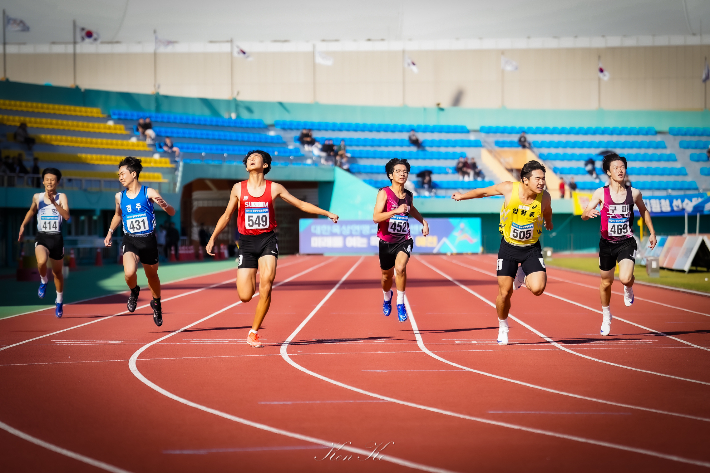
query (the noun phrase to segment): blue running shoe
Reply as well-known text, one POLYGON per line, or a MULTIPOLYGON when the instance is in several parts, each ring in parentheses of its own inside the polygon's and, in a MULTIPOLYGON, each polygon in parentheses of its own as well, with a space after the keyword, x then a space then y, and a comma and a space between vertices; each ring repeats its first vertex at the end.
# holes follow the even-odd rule
POLYGON ((383 304, 383 314, 388 317, 391 313, 392 309, 392 302, 393 292, 391 289, 390 294, 390 300, 388 301, 384 301, 383 304))
POLYGON ((57 302, 55 303, 56 305, 55 314, 57 318, 61 318, 63 315, 63 303, 61 302, 57 302))
POLYGON ((405 304, 397 304, 397 306, 398 318, 399 322, 403 322, 407 321, 408 317, 407 316, 406 308, 405 304))
POLYGON ((38 297, 42 300, 45 296, 47 285, 47 283, 41 283, 40 281, 40 285, 38 291, 38 297))

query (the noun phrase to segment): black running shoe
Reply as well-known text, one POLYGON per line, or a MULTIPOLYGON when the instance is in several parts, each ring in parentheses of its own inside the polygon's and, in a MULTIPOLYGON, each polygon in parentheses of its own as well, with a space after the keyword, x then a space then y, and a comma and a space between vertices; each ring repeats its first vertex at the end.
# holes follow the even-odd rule
POLYGON ((137 306, 137 302, 140 290, 140 286, 136 286, 135 291, 133 290, 132 289, 127 303, 127 307, 128 311, 132 313, 136 310, 137 306))
POLYGON ((160 300, 153 299, 150 303, 151 308, 153 309, 154 313, 153 320, 154 318, 154 323, 159 327, 161 326, 163 322, 162 317, 162 309, 160 300))

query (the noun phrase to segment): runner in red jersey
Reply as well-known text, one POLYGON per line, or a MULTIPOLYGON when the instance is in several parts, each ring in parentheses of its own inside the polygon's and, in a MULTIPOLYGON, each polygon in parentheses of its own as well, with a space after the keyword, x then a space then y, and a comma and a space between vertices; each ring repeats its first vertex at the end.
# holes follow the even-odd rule
POLYGON ((408 178, 410 166, 406 159, 395 159, 389 161, 385 168, 387 176, 391 182, 391 187, 381 188, 378 194, 373 216, 373 221, 378 224, 379 250, 380 265, 382 272, 381 282, 384 295, 383 314, 388 317, 391 312, 391 300, 394 293, 391 289, 394 275, 398 292, 397 303, 398 319, 401 323, 407 320, 405 303, 406 273, 406 268, 413 246, 409 228, 409 215, 413 217, 423 225, 422 231, 425 236, 429 233, 428 224, 413 205, 413 193, 403 188, 408 178))
POLYGON ((258 331, 270 306, 272 285, 276 274, 278 251, 277 237, 274 230, 277 226, 273 200, 277 197, 305 212, 326 216, 337 224, 338 216, 294 197, 281 185, 265 179, 265 175, 270 171, 272 159, 268 152, 258 150, 254 150, 247 153, 243 161, 249 175, 248 180, 237 183, 232 188, 229 203, 224 214, 220 218, 206 247, 207 253, 212 255, 216 237, 224 230, 232 217, 234 211, 238 209, 238 227, 240 238, 236 284, 240 299, 244 302, 250 301, 258 289, 260 297, 252 327, 247 338, 247 343, 256 348, 264 346, 259 339, 258 331), (260 279, 258 287, 256 281, 257 268, 260 274, 260 279))

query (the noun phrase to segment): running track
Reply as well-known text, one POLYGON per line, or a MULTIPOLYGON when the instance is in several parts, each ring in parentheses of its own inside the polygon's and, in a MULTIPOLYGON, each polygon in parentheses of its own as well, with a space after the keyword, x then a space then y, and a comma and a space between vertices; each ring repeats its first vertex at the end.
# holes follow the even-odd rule
POLYGON ((60 321, 49 310, 0 320, 0 471, 408 471, 707 471, 710 467, 710 298, 637 284, 635 305, 626 309, 617 286, 612 301, 612 336, 599 336, 598 278, 550 268, 546 294, 537 298, 525 290, 514 294, 509 347, 496 346, 494 256, 416 257, 409 264, 407 297, 411 321, 401 324, 380 314, 379 268, 375 257, 289 257, 279 268, 271 309, 260 335, 269 346, 257 351, 243 343, 253 316, 254 302, 238 304, 232 271, 197 277, 163 286, 164 325, 156 328, 144 295, 135 314, 125 314, 125 293, 67 306, 60 321), (343 447, 330 454, 333 443, 343 447))

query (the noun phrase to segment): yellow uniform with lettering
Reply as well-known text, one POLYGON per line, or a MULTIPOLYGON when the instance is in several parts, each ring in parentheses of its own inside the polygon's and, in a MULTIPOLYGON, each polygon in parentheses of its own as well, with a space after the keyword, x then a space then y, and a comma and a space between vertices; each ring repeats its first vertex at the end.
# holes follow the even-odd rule
POLYGON ((543 193, 538 194, 535 200, 529 204, 524 204, 520 201, 519 192, 520 182, 514 182, 510 200, 507 205, 504 202, 500 215, 500 219, 499 230, 505 241, 512 245, 519 246, 528 246, 536 244, 542 232, 543 223, 542 204, 543 193))

